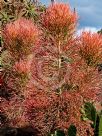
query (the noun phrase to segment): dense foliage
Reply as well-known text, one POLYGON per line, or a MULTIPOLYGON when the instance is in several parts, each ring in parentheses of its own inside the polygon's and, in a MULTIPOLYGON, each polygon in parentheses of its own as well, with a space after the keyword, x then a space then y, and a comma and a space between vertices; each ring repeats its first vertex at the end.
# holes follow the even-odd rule
MULTIPOLYGON (((1 1, 0 5, 1 31, 1 43, 2 47, 1 56, 1 67, 2 65, 0 76, 0 120, 1 118, 0 126, 1 128, 8 127, 19 128, 23 128, 30 127, 35 132, 32 132, 34 136, 44 136, 51 135, 56 136, 62 134, 68 136, 94 136, 96 125, 96 118, 100 113, 101 108, 98 110, 97 102, 100 106, 101 100, 101 74, 102 52, 102 35, 98 34, 99 33, 84 32, 78 37, 76 33, 77 22, 79 17, 76 12, 71 10, 70 5, 61 3, 54 3, 47 7, 41 5, 40 3, 20 0, 10 0, 9 2, 5 2, 1 1), (98 111, 98 115, 97 115, 96 110, 98 111)), ((16 129, 12 131, 16 136, 16 129)), ((101 124, 100 129, 101 131, 101 124)))

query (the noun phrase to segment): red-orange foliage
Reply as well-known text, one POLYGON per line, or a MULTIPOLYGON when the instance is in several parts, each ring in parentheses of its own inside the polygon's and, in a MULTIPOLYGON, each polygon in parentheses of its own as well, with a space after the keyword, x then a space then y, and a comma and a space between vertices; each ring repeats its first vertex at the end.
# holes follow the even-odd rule
POLYGON ((38 40, 38 38, 40 33, 36 25, 34 25, 34 23, 30 20, 24 19, 26 18, 23 18, 19 19, 6 25, 6 26, 3 31, 2 35, 3 35, 4 42, 4 46, 9 52, 10 50, 11 55, 15 58, 21 58, 32 53, 33 49, 35 45, 38 40))
POLYGON ((6 123, 10 125, 8 126, 15 127, 22 127, 26 125, 27 125, 26 119, 24 115, 24 104, 22 102, 23 99, 20 98, 15 95, 14 94, 13 99, 12 97, 10 101, 8 101, 4 99, 2 99, 2 103, 0 103, 0 107, 2 107, 1 110, 2 108, 2 112, 4 112, 7 117, 7 122, 6 123))
POLYGON ((69 5, 61 3, 56 3, 56 4, 49 6, 44 14, 42 18, 43 22, 42 23, 45 28, 53 35, 58 38, 61 37, 65 38, 66 36, 68 37, 71 33, 72 35, 74 30, 75 31, 76 24, 77 20, 77 14, 74 12, 72 12, 69 5))
POLYGON ((88 65, 95 65, 101 62, 102 54, 102 36, 96 33, 93 33, 93 34, 90 32, 83 32, 81 36, 81 38, 80 45, 81 43, 80 49, 80 53, 82 57, 86 62, 88 65))
POLYGON ((22 60, 18 61, 20 62, 15 62, 14 67, 13 65, 13 69, 15 72, 22 73, 29 73, 30 71, 30 60, 29 62, 22 60))
MULTIPOLYGON (((102 43, 100 35, 83 32, 79 39, 74 36, 74 32, 76 24, 77 18, 77 14, 71 11, 68 5, 64 4, 55 4, 50 6, 42 16, 41 28, 43 24, 43 32, 42 39, 39 35, 39 31, 31 21, 23 19, 21 19, 7 25, 3 32, 4 43, 4 47, 9 51, 10 51, 11 55, 17 58, 16 60, 13 60, 13 64, 11 66, 11 71, 15 72, 11 74, 10 79, 16 87, 15 88, 20 90, 16 93, 14 98, 8 104, 8 106, 6 102, 2 103, 7 107, 2 109, 8 116, 11 125, 15 125, 13 121, 16 121, 16 126, 19 125, 20 117, 25 120, 26 120, 27 124, 30 124, 39 131, 39 136, 44 136, 52 132, 57 129, 61 129, 66 132, 68 128, 71 124, 75 125, 77 129, 77 134, 80 134, 80 136, 87 136, 87 132, 89 132, 90 136, 93 135, 93 130, 91 127, 91 122, 82 120, 82 116, 81 109, 86 101, 93 102, 97 101, 97 96, 100 92, 100 77, 98 72, 96 66, 101 60, 101 49, 102 43), (26 82, 22 82, 25 81, 25 76, 22 76, 22 73, 31 74, 26 82), (34 48, 34 43, 35 45, 37 39, 43 40, 38 44, 37 48, 34 48), (50 33, 46 36, 46 30, 50 33), (28 59, 30 54, 32 54, 30 60, 28 59), (24 85, 21 84, 24 83, 24 85), (17 86, 20 85, 20 87, 17 86)), ((22 125, 23 120, 21 120, 22 125)))
POLYGON ((32 95, 27 98, 26 99, 25 104, 26 110, 25 115, 28 122, 35 128, 40 132, 40 135, 46 135, 46 134, 51 132, 51 130, 55 130, 54 124, 56 123, 57 113, 57 109, 56 111, 57 105, 56 107, 57 100, 57 96, 54 92, 50 92, 42 91, 37 89, 37 90, 35 89, 32 95))

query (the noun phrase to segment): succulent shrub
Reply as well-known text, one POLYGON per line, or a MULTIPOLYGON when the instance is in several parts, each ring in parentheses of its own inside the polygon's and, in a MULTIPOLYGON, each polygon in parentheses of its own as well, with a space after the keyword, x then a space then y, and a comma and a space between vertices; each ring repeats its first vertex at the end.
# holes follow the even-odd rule
POLYGON ((3 71, 3 75, 1 79, 4 79, 7 85, 13 92, 11 99, 8 101, 1 97, 2 102, 0 104, 2 110, 6 115, 10 126, 20 127, 29 125, 36 129, 39 136, 46 136, 49 134, 53 134, 56 130, 60 130, 64 131, 65 135, 69 134, 68 128, 72 126, 76 127, 75 132, 76 130, 77 135, 83 136, 94 135, 94 130, 92 127, 92 120, 83 118, 84 110, 84 106, 86 102, 90 102, 94 103, 99 100, 99 96, 101 93, 101 77, 97 67, 101 62, 101 54, 102 42, 100 34, 93 34, 89 32, 83 32, 78 38, 75 32, 77 24, 78 16, 76 12, 71 10, 69 5, 61 3, 56 3, 51 5, 41 14, 38 22, 34 23, 31 19, 21 18, 9 23, 2 29, 3 47, 5 50, 2 54, 3 71))

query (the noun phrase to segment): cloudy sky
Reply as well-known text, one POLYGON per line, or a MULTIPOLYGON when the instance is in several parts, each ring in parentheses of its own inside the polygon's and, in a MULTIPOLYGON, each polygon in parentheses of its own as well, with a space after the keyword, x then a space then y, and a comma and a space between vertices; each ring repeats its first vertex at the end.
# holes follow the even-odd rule
MULTIPOLYGON (((102 0, 55 0, 58 1, 64 2, 66 3, 70 3, 72 9, 75 8, 76 8, 77 13, 78 11, 79 18, 79 22, 78 29, 83 29, 90 30, 94 32, 95 32, 101 29, 102 27, 102 0)), ((50 4, 50 0, 39 0, 44 4, 46 5, 50 4)))

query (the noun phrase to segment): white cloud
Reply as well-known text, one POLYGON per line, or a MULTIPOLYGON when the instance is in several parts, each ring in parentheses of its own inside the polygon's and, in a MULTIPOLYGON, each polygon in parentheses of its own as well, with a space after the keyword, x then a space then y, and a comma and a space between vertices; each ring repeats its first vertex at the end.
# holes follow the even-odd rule
POLYGON ((77 34, 79 35, 84 31, 92 32, 93 33, 98 33, 96 32, 102 29, 100 28, 92 27, 88 26, 90 27, 85 27, 78 30, 77 34))

